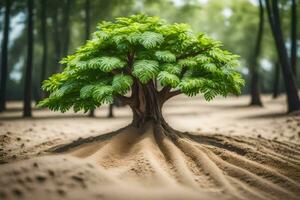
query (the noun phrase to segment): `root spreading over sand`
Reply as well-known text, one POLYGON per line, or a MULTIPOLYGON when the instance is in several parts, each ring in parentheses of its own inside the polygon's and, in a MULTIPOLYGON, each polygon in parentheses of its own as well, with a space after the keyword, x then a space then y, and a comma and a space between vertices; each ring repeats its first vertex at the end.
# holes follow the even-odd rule
POLYGON ((284 142, 273 141, 261 138, 251 138, 239 136, 203 135, 195 135, 173 131, 171 135, 162 127, 149 123, 140 129, 129 126, 113 133, 86 139, 81 139, 70 144, 52 148, 51 151, 57 153, 53 155, 43 156, 0 166, 0 199, 55 199, 60 198, 67 199, 199 199, 297 199, 300 195, 300 145, 284 142))

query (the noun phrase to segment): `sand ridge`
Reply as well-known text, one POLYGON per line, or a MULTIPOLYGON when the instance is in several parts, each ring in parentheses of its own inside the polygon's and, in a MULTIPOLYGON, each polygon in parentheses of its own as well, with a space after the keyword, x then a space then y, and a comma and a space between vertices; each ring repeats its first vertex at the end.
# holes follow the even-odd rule
POLYGON ((269 199, 296 199, 300 194, 300 148, 292 144, 283 144, 264 139, 256 139, 248 140, 244 137, 215 136, 199 135, 188 135, 175 142, 165 136, 157 137, 151 124, 142 133, 130 127, 123 129, 117 134, 105 140, 95 141, 78 146, 58 155, 44 156, 1 166, 1 184, 0 194, 8 199, 13 199, 17 196, 27 199, 37 199, 47 193, 42 199, 53 199, 61 197, 65 199, 98 199, 148 199, 269 199))

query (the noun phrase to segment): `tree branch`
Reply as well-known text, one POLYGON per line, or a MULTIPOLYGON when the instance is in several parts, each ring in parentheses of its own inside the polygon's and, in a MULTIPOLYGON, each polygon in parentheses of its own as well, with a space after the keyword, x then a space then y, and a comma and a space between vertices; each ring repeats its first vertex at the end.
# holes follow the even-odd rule
POLYGON ((170 92, 171 88, 170 86, 166 86, 164 87, 158 92, 160 100, 166 99, 165 98, 166 94, 170 92))
POLYGON ((163 101, 165 101, 171 98, 180 94, 181 94, 183 93, 179 90, 175 90, 177 91, 168 92, 165 97, 165 100, 163 101))
POLYGON ((124 96, 117 94, 116 97, 117 98, 121 101, 126 105, 131 105, 132 103, 132 99, 129 97, 124 96))

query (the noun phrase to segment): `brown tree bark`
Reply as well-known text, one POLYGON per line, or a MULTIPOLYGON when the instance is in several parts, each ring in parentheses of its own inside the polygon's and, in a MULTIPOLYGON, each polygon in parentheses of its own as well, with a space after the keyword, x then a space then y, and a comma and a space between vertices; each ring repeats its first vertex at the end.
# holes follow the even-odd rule
POLYGON ((6 108, 6 86, 8 74, 8 46, 9 34, 10 16, 11 4, 11 0, 6 0, 5 3, 5 13, 4 20, 3 39, 2 44, 1 63, 1 75, 0 94, 0 112, 4 111, 6 108))
POLYGON ((276 61, 275 66, 274 74, 273 89, 273 96, 272 94, 273 99, 277 98, 279 94, 280 77, 280 66, 279 61, 276 61))
POLYGON ((23 116, 26 117, 31 117, 32 115, 31 105, 32 89, 32 74, 33 54, 33 47, 34 37, 33 33, 34 23, 33 14, 34 4, 33 0, 27 0, 28 20, 27 18, 28 24, 28 28, 27 26, 28 32, 27 38, 28 36, 27 43, 27 62, 25 74, 25 78, 24 97, 24 105, 23 116))
POLYGON ((52 73, 56 73, 60 70, 59 66, 59 62, 61 58, 61 43, 60 38, 61 31, 59 25, 59 21, 58 17, 59 13, 59 9, 58 5, 55 5, 55 6, 52 18, 53 22, 53 36, 54 40, 55 56, 55 62, 56 66, 53 68, 52 73))
MULTIPOLYGON (((88 40, 90 35, 90 0, 86 0, 85 3, 85 40, 88 40)), ((95 112, 93 108, 91 111, 90 109, 89 116, 90 117, 95 117, 95 112)))
POLYGON ((154 84, 151 82, 146 85, 143 85, 137 81, 135 81, 135 91, 133 97, 132 95, 133 101, 133 102, 130 106, 133 112, 133 120, 132 124, 137 127, 141 126, 141 125, 146 123, 148 121, 152 121, 155 123, 161 123, 163 119, 162 112, 162 107, 163 103, 160 99, 159 94, 155 88, 154 84))
POLYGON ((90 31, 90 0, 86 0, 85 3, 85 39, 87 40, 89 39, 90 31))
POLYGON ((63 56, 67 56, 68 55, 68 51, 70 40, 70 14, 71 0, 65 0, 64 4, 64 8, 63 25, 63 50, 62 54, 63 56))
MULTIPOLYGON (((40 76, 41 80, 41 85, 46 78, 47 65, 48 53, 47 30, 47 8, 47 0, 40 0, 41 8, 41 21, 40 19, 41 25, 41 34, 43 50, 41 68, 41 72, 40 76)), ((46 96, 45 92, 41 91, 40 92, 40 99, 44 98, 46 96)))
POLYGON ((263 34, 264 22, 264 11, 262 3, 262 0, 259 0, 259 23, 256 41, 254 53, 251 64, 251 100, 250 105, 253 106, 261 106, 263 105, 261 100, 260 93, 260 85, 258 67, 258 57, 260 53, 261 47, 261 43, 263 34))
POLYGON ((296 0, 292 0, 291 13, 291 65, 293 73, 296 79, 297 75, 297 7, 296 0))
POLYGON ((292 70, 288 56, 286 47, 284 41, 282 32, 281 27, 279 12, 278 5, 278 0, 273 0, 271 4, 269 0, 265 0, 268 14, 268 17, 272 32, 275 42, 278 55, 285 85, 287 96, 288 112, 292 112, 300 109, 300 105, 298 93, 292 70))
POLYGON ((109 107, 108 118, 113 118, 114 116, 113 112, 113 108, 114 104, 109 104, 109 107))

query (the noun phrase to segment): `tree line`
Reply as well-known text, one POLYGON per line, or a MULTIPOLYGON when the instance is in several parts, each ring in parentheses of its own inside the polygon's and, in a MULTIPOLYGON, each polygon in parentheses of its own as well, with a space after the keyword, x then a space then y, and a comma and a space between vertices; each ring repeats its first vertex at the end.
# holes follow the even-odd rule
POLYGON ((274 40, 277 53, 278 61, 276 64, 276 69, 274 79, 274 92, 273 97, 275 98, 278 96, 279 68, 280 65, 284 82, 287 99, 288 112, 292 112, 300 109, 299 95, 296 83, 297 73, 297 5, 296 0, 290 0, 290 7, 291 12, 290 17, 290 46, 289 50, 286 46, 286 42, 284 39, 282 28, 282 21, 281 23, 279 4, 278 0, 259 0, 259 23, 258 30, 251 71, 251 100, 250 105, 262 106, 262 100, 261 102, 260 92, 258 66, 257 60, 260 53, 261 42, 263 33, 264 19, 264 13, 266 9, 268 20, 274 40))
MULTIPOLYGON (((34 48, 34 43, 38 40, 35 36, 34 32, 35 28, 35 23, 40 23, 38 27, 42 49, 42 57, 40 65, 40 73, 39 82, 41 86, 43 80, 47 79, 49 68, 50 68, 50 73, 56 73, 61 70, 59 64, 60 59, 69 54, 71 24, 70 19, 70 12, 74 5, 74 1, 68 0, 64 0, 61 8, 57 1, 54 3, 48 0, 28 0, 19 2, 11 0, 5 0, 4 7, 5 8, 3 32, 3 38, 1 50, 1 80, 0 89, 1 93, 0 100, 0 112, 5 111, 6 109, 7 86, 8 72, 8 57, 10 56, 8 51, 9 35, 9 31, 11 24, 11 11, 13 6, 15 7, 26 8, 26 24, 27 36, 26 40, 27 52, 25 69, 24 73, 23 116, 28 117, 32 116, 32 94, 33 84, 32 79, 34 55, 33 56, 34 48), (50 27, 46 24, 49 17, 52 21, 53 37, 54 41, 53 41, 55 52, 54 64, 57 67, 48 67, 49 59, 48 55, 49 53, 49 35, 48 35, 50 27), (49 8, 52 8, 50 13, 48 12, 49 8), (60 12, 62 13, 62 17, 60 19, 60 12)), ((88 40, 90 36, 91 18, 90 14, 91 6, 90 0, 85 0, 82 3, 84 7, 84 40, 88 40)), ((48 95, 40 89, 36 100, 42 99, 48 95)), ((109 117, 113 117, 112 104, 109 108, 109 117)), ((89 116, 94 116, 94 111, 91 111, 89 116)))

